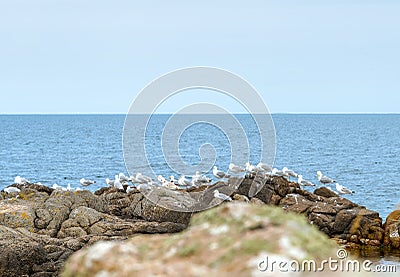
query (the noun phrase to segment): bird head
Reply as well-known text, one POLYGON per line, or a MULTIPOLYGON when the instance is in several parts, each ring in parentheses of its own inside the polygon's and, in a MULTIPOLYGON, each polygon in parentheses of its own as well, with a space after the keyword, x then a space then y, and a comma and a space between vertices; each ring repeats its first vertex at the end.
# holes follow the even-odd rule
POLYGON ((219 191, 218 190, 214 190, 214 196, 218 195, 219 193, 219 191))
POLYGON ((284 172, 288 171, 288 168, 287 167, 283 167, 282 172, 284 172))

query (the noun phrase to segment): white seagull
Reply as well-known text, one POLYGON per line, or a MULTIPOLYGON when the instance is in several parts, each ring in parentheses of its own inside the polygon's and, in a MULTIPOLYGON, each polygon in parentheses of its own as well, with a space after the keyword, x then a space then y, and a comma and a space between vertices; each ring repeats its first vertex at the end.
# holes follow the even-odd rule
POLYGON ((324 176, 321 171, 317 171, 317 176, 319 181, 323 184, 337 183, 336 182, 336 181, 331 178, 327 176, 324 176))
POLYGON ((55 190, 59 190, 60 191, 67 190, 65 188, 55 183, 55 184, 52 185, 52 188, 55 190))
POLYGON ((316 185, 306 180, 304 180, 302 175, 298 175, 298 178, 297 183, 303 186, 314 186, 316 185))
POLYGON ((178 184, 181 186, 195 186, 193 182, 187 179, 186 179, 184 175, 181 175, 179 179, 178 180, 178 184))
POLYGON ((111 180, 108 178, 107 177, 105 181, 108 186, 113 187, 114 185, 114 180, 111 180))
POLYGON ((120 174, 119 172, 119 179, 121 183, 124 182, 128 182, 130 180, 127 176, 123 175, 125 174, 121 172, 120 174))
POLYGON ((80 180, 80 184, 83 186, 88 186, 96 183, 96 181, 91 180, 87 179, 87 181, 85 178, 81 178, 80 180))
POLYGON ((193 177, 192 175, 192 180, 193 184, 197 185, 206 183, 210 183, 212 180, 209 178, 208 178, 204 175, 199 172, 201 171, 196 171, 196 173, 193 177))
POLYGON ((171 175, 169 178, 170 178, 170 183, 174 184, 174 185, 178 184, 178 182, 175 178, 175 177, 171 175))
POLYGON ((8 187, 3 189, 5 190, 4 191, 7 193, 12 193, 14 192, 19 193, 21 190, 15 187, 8 187))
POLYGON ((240 166, 236 165, 232 163, 230 163, 229 166, 229 171, 235 174, 238 174, 246 171, 246 169, 240 166))
POLYGON ((16 176, 14 180, 14 184, 22 184, 22 185, 30 182, 26 179, 19 176, 16 176))
POLYGON ((114 187, 118 189, 122 189, 122 190, 124 189, 122 183, 120 181, 119 175, 115 175, 114 183, 114 187))
POLYGON ((353 191, 352 191, 344 186, 343 186, 338 183, 336 183, 336 188, 340 195, 341 194, 352 194, 355 192, 353 191))
POLYGON ((298 178, 299 174, 295 172, 292 170, 290 170, 286 167, 285 166, 282 170, 283 173, 289 175, 291 177, 298 178))
POLYGON ((279 170, 277 168, 273 168, 271 172, 271 175, 275 176, 286 177, 286 178, 290 177, 289 174, 279 170))
POLYGON ((261 162, 259 163, 258 163, 256 167, 259 169, 261 169, 263 171, 267 172, 271 172, 272 170, 272 166, 269 165, 261 162))
POLYGON ((152 180, 151 178, 140 173, 137 173, 135 177, 136 181, 140 184, 145 184, 151 182, 152 180))
POLYGON ((222 199, 224 201, 232 201, 232 198, 224 194, 219 192, 218 190, 214 190, 214 197, 220 199, 222 199))
POLYGON ((245 164, 245 168, 246 172, 252 173, 257 171, 257 170, 256 166, 252 165, 248 162, 245 164))
POLYGON ((217 166, 214 166, 213 169, 213 175, 217 178, 219 179, 224 178, 228 178, 231 176, 222 171, 218 170, 217 166))

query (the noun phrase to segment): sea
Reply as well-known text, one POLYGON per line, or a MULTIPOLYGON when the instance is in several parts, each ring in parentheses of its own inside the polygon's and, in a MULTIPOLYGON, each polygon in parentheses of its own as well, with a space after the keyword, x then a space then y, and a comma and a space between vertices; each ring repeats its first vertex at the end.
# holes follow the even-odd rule
MULTIPOLYGON (((125 115, 0 115, 0 189, 12 184, 15 176, 19 175, 33 182, 40 182, 51 187, 55 183, 65 186, 69 183, 74 187, 79 187, 79 179, 84 178, 95 180, 96 184, 88 188, 93 191, 105 185, 105 178, 113 179, 115 174, 122 172, 126 174, 140 172, 150 175, 155 174, 179 177, 166 161, 163 154, 169 145, 176 145, 163 136, 163 128, 172 116, 164 114, 153 115, 147 126, 145 144, 147 161, 138 159, 136 168, 127 171, 124 158, 123 136, 125 115), (153 172, 146 171, 146 161, 150 164, 153 172)), ((353 195, 345 195, 352 201, 378 212, 383 219, 400 204, 400 115, 396 114, 273 114, 272 119, 276 134, 274 143, 276 151, 273 166, 279 169, 285 166, 303 175, 303 178, 318 184, 316 172, 319 170, 355 192, 353 195)), ((227 133, 208 123, 213 121, 213 116, 209 115, 201 122, 188 126, 183 131, 178 142, 179 153, 187 164, 198 164, 200 160, 199 149, 205 144, 211 144, 216 152, 215 163, 222 170, 227 170, 230 162, 239 163, 231 158, 234 151, 229 142, 233 140, 227 133)), ((250 150, 249 160, 252 164, 259 162, 261 157, 260 135, 251 115, 239 114, 235 116, 245 131, 248 145, 250 150)), ((203 170, 211 177, 211 166, 203 170)))
MULTIPOLYGON (((400 115, 394 114, 273 114, 272 118, 275 131, 275 157, 273 166, 279 169, 285 166, 303 175, 303 178, 318 184, 316 172, 319 170, 355 192, 353 195, 346 195, 350 200, 378 212, 383 219, 400 204, 400 115)), ((146 169, 142 162, 128 171, 124 159, 123 134, 126 115, 0 115, 0 189, 10 185, 17 175, 26 178, 32 182, 40 182, 51 187, 55 183, 65 186, 70 182, 72 187, 79 187, 79 179, 84 178, 95 180, 96 184, 88 188, 93 191, 105 185, 105 178, 113 179, 116 173, 132 174, 146 169)), ((194 165, 199 163, 201 159, 199 149, 206 144, 212 145, 215 152, 215 164, 222 170, 227 170, 230 162, 237 163, 232 157, 235 151, 229 143, 235 139, 226 132, 209 123, 213 121, 213 115, 207 115, 206 119, 183 130, 178 142, 179 154, 185 163, 194 165)), ((148 136, 145 141, 146 155, 154 174, 179 177, 166 161, 164 156, 165 148, 177 144, 163 137, 163 128, 172 115, 161 114, 151 116, 145 135, 138 132, 137 136, 148 136)), ((247 140, 243 145, 249 144, 249 161, 254 164, 260 161, 260 135, 251 115, 240 114, 235 115, 245 132, 247 140)), ((208 176, 212 177, 210 164, 204 170, 208 176)), ((147 170, 142 173, 150 174, 147 170)))
MULTIPOLYGON (((186 126, 179 126, 179 139, 164 132, 173 115, 159 114, 150 117, 144 133, 124 127, 126 115, 0 115, 0 190, 11 184, 17 175, 50 186, 56 183, 66 187, 69 182, 73 188, 80 187, 79 180, 83 178, 95 180, 96 184, 86 188, 93 191, 105 186, 105 178, 113 179, 117 173, 133 174, 137 172, 148 174, 180 177, 174 166, 174 158, 166 160, 166 154, 170 149, 178 148, 179 161, 191 165, 201 164, 202 158, 209 156, 202 154, 204 145, 212 147, 213 159, 205 161, 204 173, 212 178, 211 168, 215 164, 222 170, 226 171, 230 162, 238 163, 233 157, 248 145, 249 152, 246 157, 250 163, 257 163, 262 159, 260 142, 265 134, 261 134, 253 116, 245 114, 234 115, 241 127, 229 123, 220 128, 213 121, 221 122, 221 115, 197 115, 194 120, 192 115, 182 115, 178 122, 197 122, 186 126), (144 143, 147 164, 143 164, 143 159, 131 160, 128 165, 125 161, 128 154, 124 145, 124 130, 137 138, 136 143, 144 143)), ((279 169, 285 166, 303 175, 303 178, 318 184, 317 171, 319 170, 355 192, 345 197, 372 210, 377 211, 384 220, 400 204, 400 115, 396 114, 273 114, 272 119, 274 135, 263 141, 274 149, 273 166, 279 169)), ((374 256, 374 262, 382 264, 394 262, 400 266, 400 255, 391 253, 374 256)), ((148 116, 138 116, 137 121, 148 119, 148 116)), ((243 155, 240 163, 243 165, 243 155)), ((311 191, 315 188, 305 188, 311 191)), ((360 254, 365 258, 369 256, 360 254)))

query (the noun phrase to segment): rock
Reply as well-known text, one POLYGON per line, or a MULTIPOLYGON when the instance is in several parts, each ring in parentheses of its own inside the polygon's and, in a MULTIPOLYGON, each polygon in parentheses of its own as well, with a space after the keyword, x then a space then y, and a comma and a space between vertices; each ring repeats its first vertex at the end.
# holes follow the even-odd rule
POLYGON ((400 249, 400 210, 396 210, 391 213, 388 216, 384 225, 384 245, 388 246, 395 249, 400 249))
POLYGON ((307 258, 319 261, 328 257, 336 257, 337 245, 315 228, 309 225, 304 218, 283 212, 280 208, 267 206, 253 205, 242 203, 228 203, 194 215, 189 227, 186 231, 172 235, 139 235, 122 242, 99 242, 90 247, 78 251, 68 259, 64 269, 63 276, 99 276, 103 274, 110 276, 180 276, 184 271, 186 276, 227 275, 249 276, 258 272, 258 266, 267 256, 271 259, 284 260, 288 261, 292 259, 301 260, 307 258))
POLYGON ((333 191, 329 189, 326 187, 322 187, 315 189, 314 194, 328 198, 333 197, 337 197, 337 194, 333 191))
POLYGON ((0 275, 3 276, 21 276, 28 273, 30 275, 34 273, 34 267, 45 262, 47 258, 47 254, 44 248, 44 245, 37 242, 30 236, 19 232, 8 227, 0 225, 0 275))

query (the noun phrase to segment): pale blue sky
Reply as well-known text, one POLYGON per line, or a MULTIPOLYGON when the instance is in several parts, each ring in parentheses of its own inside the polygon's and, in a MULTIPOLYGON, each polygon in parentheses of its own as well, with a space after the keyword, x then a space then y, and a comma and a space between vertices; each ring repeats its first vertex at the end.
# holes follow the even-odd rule
MULTIPOLYGON (((22 1, 0 1, 0 113, 125 113, 136 94, 153 79, 174 69, 191 66, 211 66, 226 69, 244 77, 261 93, 271 112, 400 112, 400 1, 375 0, 299 1, 294 0, 258 1, 123 1, 76 0, 60 1, 49 0, 22 1)), ((172 112, 191 101, 202 101, 191 95, 183 95, 159 108, 161 112, 172 112)), ((235 112, 241 109, 215 95, 216 102, 225 103, 235 112)))

